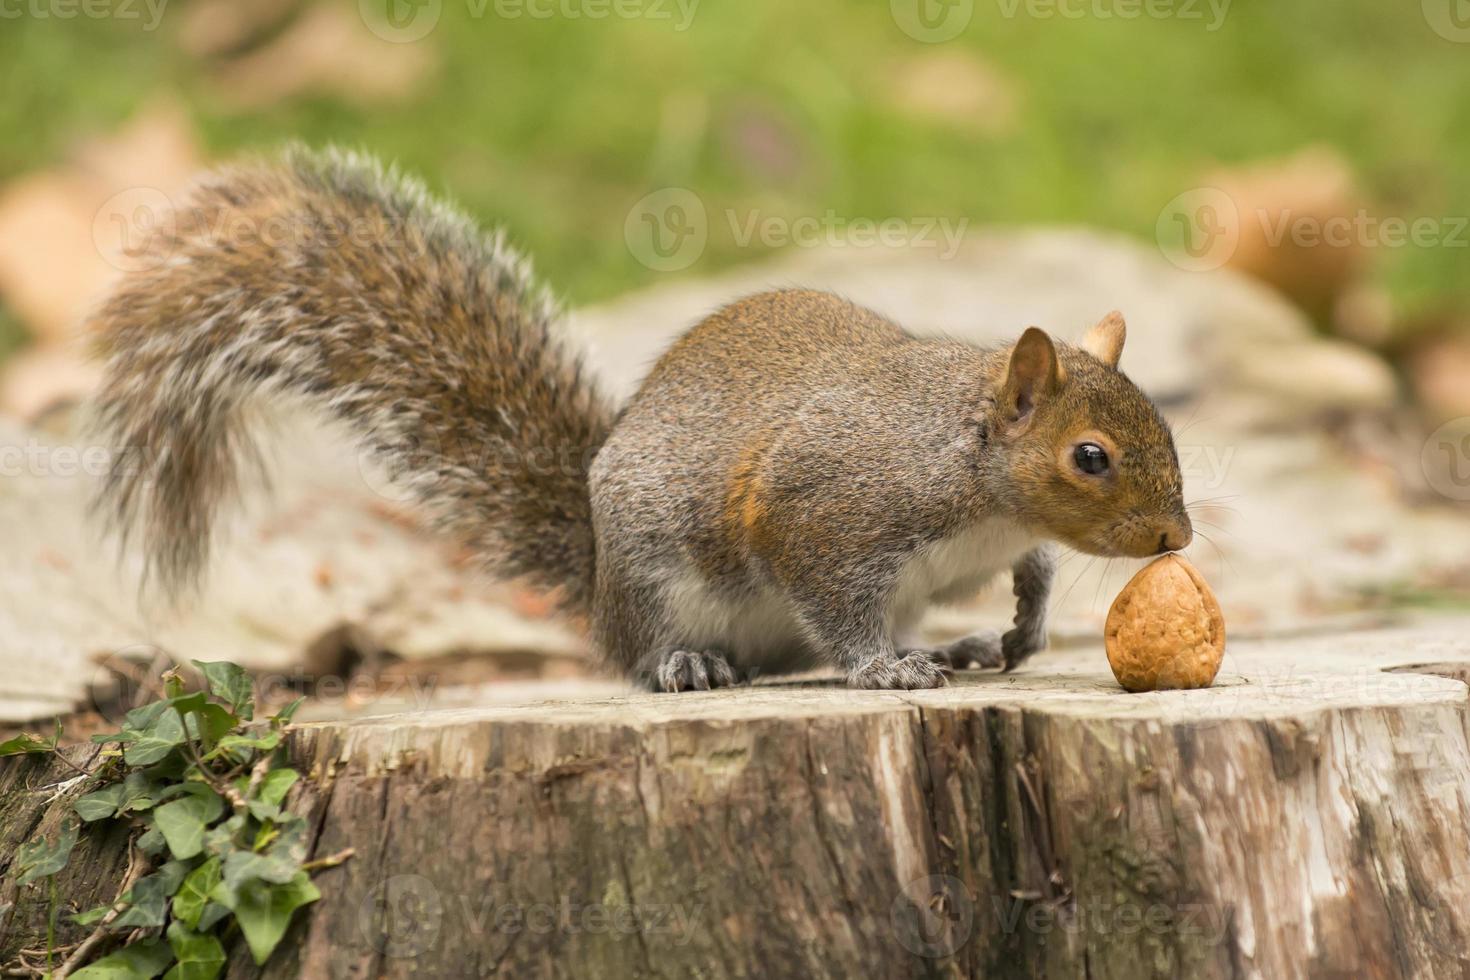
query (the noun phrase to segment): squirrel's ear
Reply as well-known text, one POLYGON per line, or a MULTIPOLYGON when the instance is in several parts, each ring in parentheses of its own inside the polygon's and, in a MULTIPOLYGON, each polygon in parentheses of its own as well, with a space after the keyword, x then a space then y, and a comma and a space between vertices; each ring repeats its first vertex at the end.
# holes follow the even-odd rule
POLYGON ((1029 415, 1036 405, 1054 393, 1065 380, 1065 374, 1049 334, 1036 327, 1030 327, 1023 334, 1013 349, 1002 389, 1002 407, 1016 420, 1022 419, 1029 415))
POLYGON ((1122 313, 1115 310, 1108 314, 1088 331, 1081 344, 1082 348, 1106 364, 1116 368, 1119 361, 1126 338, 1126 325, 1122 313))

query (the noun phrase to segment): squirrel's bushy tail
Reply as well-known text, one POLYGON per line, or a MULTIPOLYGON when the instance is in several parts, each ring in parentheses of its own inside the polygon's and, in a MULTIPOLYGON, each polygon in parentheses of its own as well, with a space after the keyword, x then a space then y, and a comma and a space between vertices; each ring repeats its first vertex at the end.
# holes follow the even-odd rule
POLYGON ((499 236, 484 236, 469 219, 430 198, 421 187, 358 155, 295 150, 277 163, 223 170, 200 183, 185 206, 163 222, 139 258, 148 267, 130 274, 95 317, 106 366, 95 417, 110 445, 127 451, 135 465, 114 468, 104 482, 96 504, 115 524, 146 539, 149 570, 173 593, 195 581, 207 558, 215 514, 236 490, 237 473, 252 444, 242 411, 254 395, 294 392, 345 424, 441 527, 469 541, 495 573, 562 589, 567 608, 582 611, 590 600, 595 555, 586 471, 611 426, 614 411, 553 333, 554 305, 499 236))

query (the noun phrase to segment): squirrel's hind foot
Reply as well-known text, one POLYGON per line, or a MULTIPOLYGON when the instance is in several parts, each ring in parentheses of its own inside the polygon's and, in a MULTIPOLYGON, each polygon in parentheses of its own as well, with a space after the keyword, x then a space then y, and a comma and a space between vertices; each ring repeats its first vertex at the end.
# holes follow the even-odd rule
POLYGON ((1004 667, 1006 660, 1002 637, 998 631, 987 630, 961 638, 950 643, 927 651, 933 657, 953 670, 962 670, 972 668, 990 669, 1004 667))
POLYGON ((890 658, 875 657, 849 674, 849 683, 852 687, 870 689, 926 689, 944 686, 947 682, 948 665, 935 657, 931 650, 911 650, 890 658))
POLYGON ((651 691, 671 693, 694 690, 705 690, 733 686, 738 682, 737 675, 723 655, 717 653, 673 649, 646 655, 634 675, 651 691))

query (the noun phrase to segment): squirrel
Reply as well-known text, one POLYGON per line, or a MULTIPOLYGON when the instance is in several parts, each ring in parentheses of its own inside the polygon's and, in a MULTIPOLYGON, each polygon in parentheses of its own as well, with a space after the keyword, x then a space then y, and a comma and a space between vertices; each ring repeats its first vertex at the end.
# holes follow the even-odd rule
POLYGON ((408 491, 432 524, 466 541, 493 575, 523 579, 556 595, 562 611, 585 619, 608 662, 646 689, 671 692, 725 687, 764 675, 835 665, 855 688, 914 689, 944 685, 950 671, 977 665, 1012 670, 1044 646, 1055 541, 1090 555, 1144 557, 1185 548, 1192 535, 1172 433, 1154 403, 1117 368, 1127 329, 1120 313, 1108 314, 1075 347, 1031 326, 1012 344, 991 348, 911 334, 878 314, 828 292, 791 288, 745 297, 719 310, 672 343, 625 406, 614 406, 556 332, 557 308, 516 251, 413 181, 357 153, 292 149, 280 158, 222 169, 198 181, 187 204, 155 229, 142 257, 93 317, 105 367, 93 418, 112 445, 142 450, 143 465, 108 472, 95 503, 111 525, 146 538, 148 573, 176 597, 197 581, 208 556, 216 514, 235 492, 241 464, 252 457, 248 406, 253 396, 297 395, 344 424, 408 491), (965 599, 1009 568, 1018 605, 1013 627, 927 648, 913 639, 926 606, 965 599))

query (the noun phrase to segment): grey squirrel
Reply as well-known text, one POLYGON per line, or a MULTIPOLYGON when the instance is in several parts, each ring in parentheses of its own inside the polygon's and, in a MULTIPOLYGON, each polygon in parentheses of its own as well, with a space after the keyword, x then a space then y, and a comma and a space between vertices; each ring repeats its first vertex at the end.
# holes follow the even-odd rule
POLYGON ((856 688, 926 688, 944 684, 947 671, 975 664, 1011 670, 1043 646, 1055 540, 1089 554, 1142 557, 1185 547, 1192 537, 1172 435, 1153 403, 1116 368, 1126 335, 1122 316, 1110 313, 1075 348, 1031 327, 1014 344, 994 349, 911 335, 877 314, 829 293, 791 288, 747 297, 716 312, 672 344, 625 407, 615 408, 555 333, 556 308, 514 251, 412 182, 356 154, 294 150, 281 160, 224 169, 206 178, 146 247, 153 261, 126 277, 95 317, 105 368, 95 419, 112 445, 146 449, 147 466, 109 473, 97 502, 113 524, 146 538, 150 569, 174 595, 196 580, 207 559, 215 515, 233 494, 241 461, 250 454, 247 402, 258 395, 300 395, 349 427, 442 529, 468 542, 491 571, 553 590, 566 613, 585 616, 611 665, 654 691, 708 690, 767 674, 834 664, 856 688), (911 633, 926 606, 968 597, 1001 570, 1012 569, 1018 608, 1013 628, 934 648, 919 646, 911 633))

